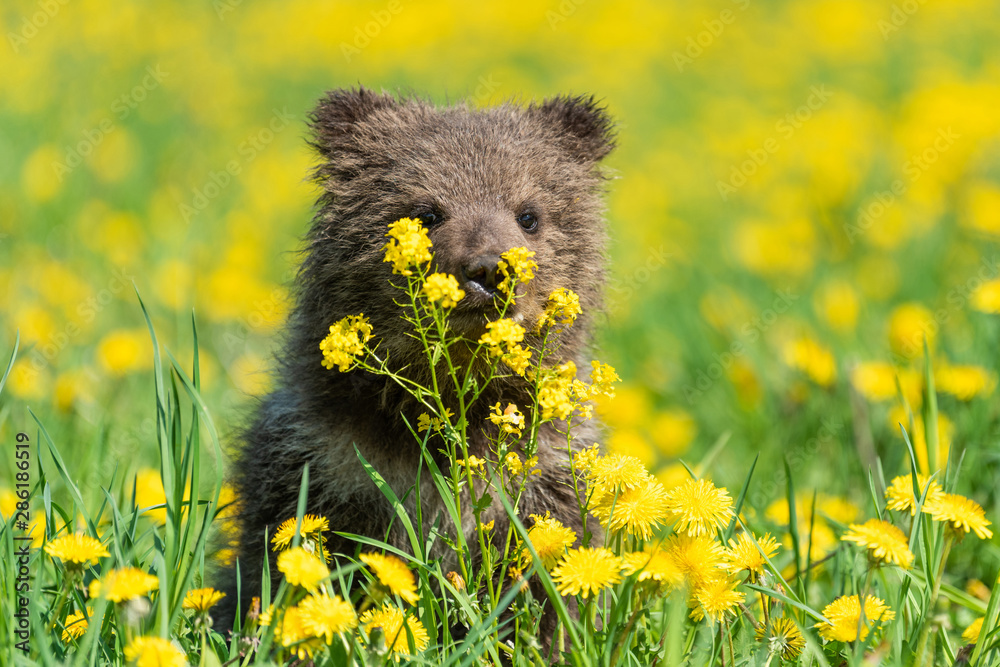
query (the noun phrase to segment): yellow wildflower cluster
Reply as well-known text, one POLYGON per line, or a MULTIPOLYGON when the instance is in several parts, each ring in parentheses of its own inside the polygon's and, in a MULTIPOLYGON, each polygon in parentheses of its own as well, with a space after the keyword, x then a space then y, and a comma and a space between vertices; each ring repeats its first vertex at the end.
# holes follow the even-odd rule
POLYGON ((815 625, 821 637, 827 640, 845 642, 854 641, 859 638, 858 629, 861 625, 860 640, 866 639, 871 629, 878 625, 895 618, 895 613, 880 599, 870 595, 866 597, 864 605, 865 624, 861 624, 861 607, 858 595, 839 597, 823 609, 823 615, 829 622, 820 622, 815 625))
POLYGON ((508 403, 507 407, 502 409, 499 402, 491 407, 491 412, 488 418, 492 423, 500 427, 502 432, 519 438, 525 425, 524 415, 518 410, 516 405, 512 403, 508 403))
POLYGON ((448 309, 452 308, 465 296, 465 292, 460 288, 457 279, 449 274, 435 273, 427 276, 421 291, 431 303, 440 303, 441 308, 448 309))
POLYGON ((308 591, 313 591, 325 580, 330 576, 329 568, 317 555, 300 546, 283 551, 278 555, 277 562, 278 570, 283 573, 288 584, 298 586, 308 591))
POLYGON ((576 317, 582 313, 579 297, 574 291, 566 288, 558 288, 550 294, 545 310, 539 318, 536 330, 541 331, 547 327, 570 326, 575 322, 576 317))
POLYGON ((164 638, 163 637, 138 637, 133 640, 124 648, 125 659, 139 667, 186 667, 187 663, 186 656, 176 643, 164 638))
POLYGON ((412 572, 401 559, 395 556, 375 553, 360 554, 359 559, 375 574, 380 583, 390 591, 411 605, 416 604, 419 599, 417 592, 416 581, 412 572))
POLYGON ((391 239, 383 248, 385 252, 384 262, 392 262, 392 270, 394 274, 409 276, 413 275, 412 267, 431 261, 431 255, 430 251, 432 244, 425 229, 419 220, 404 218, 389 224, 389 232, 385 235, 391 239))
POLYGON ((429 639, 428 633, 421 622, 414 615, 405 612, 397 607, 386 604, 381 607, 367 611, 361 616, 360 621, 369 640, 377 629, 381 632, 385 646, 394 655, 411 655, 411 642, 416 652, 423 651, 427 646, 429 639))
POLYGON ((90 582, 89 593, 91 598, 102 597, 113 602, 126 602, 144 596, 158 588, 159 582, 157 577, 135 567, 127 567, 113 570, 100 579, 90 582))
MULTIPOLYGON (((299 533, 304 545, 309 545, 313 548, 322 548, 326 542, 325 532, 329 530, 329 522, 326 517, 309 514, 303 515, 299 533)), ((295 535, 297 521, 294 516, 281 523, 272 537, 273 550, 277 551, 289 548, 295 535)))
POLYGON ((817 384, 823 387, 830 387, 836 379, 836 361, 831 351, 813 339, 806 337, 802 337, 789 342, 784 348, 784 357, 786 364, 803 372, 817 384))
POLYGON ((311 659, 324 645, 332 644, 334 638, 357 627, 358 621, 353 605, 336 595, 331 596, 324 592, 318 591, 305 596, 298 604, 286 608, 275 629, 275 639, 282 646, 290 649, 293 654, 301 660, 311 659))
POLYGON ((503 318, 486 324, 487 331, 480 338, 478 342, 487 346, 488 354, 493 357, 498 357, 518 375, 524 376, 530 361, 531 354, 530 350, 518 344, 524 339, 525 331, 523 327, 509 318, 503 318))
POLYGON ((842 540, 854 542, 862 547, 866 547, 872 560, 877 563, 885 563, 897 565, 904 569, 909 569, 914 559, 914 555, 909 548, 907 536, 897 527, 883 520, 871 519, 862 524, 851 524, 848 531, 842 536, 842 540))
POLYGON ((59 558, 67 568, 74 568, 79 569, 91 564, 96 564, 101 557, 107 557, 109 553, 99 540, 82 533, 75 533, 57 538, 46 544, 44 549, 46 553, 55 558, 59 558))
POLYGON ((419 414, 417 422, 417 431, 420 433, 428 430, 439 431, 444 428, 450 421, 453 415, 452 411, 446 408, 444 412, 444 418, 432 417, 426 413, 419 414))
POLYGON ((508 250, 502 254, 497 266, 504 278, 497 287, 500 291, 510 294, 518 284, 529 282, 534 276, 534 272, 538 267, 537 263, 531 258, 535 256, 535 252, 530 251, 523 247, 516 247, 508 250))
POLYGON ((320 349, 323 354, 323 366, 328 369, 332 369, 336 365, 340 372, 346 372, 353 364, 358 356, 363 354, 365 345, 372 337, 372 327, 366 318, 362 315, 354 315, 343 318, 330 327, 328 336, 320 342, 320 349))

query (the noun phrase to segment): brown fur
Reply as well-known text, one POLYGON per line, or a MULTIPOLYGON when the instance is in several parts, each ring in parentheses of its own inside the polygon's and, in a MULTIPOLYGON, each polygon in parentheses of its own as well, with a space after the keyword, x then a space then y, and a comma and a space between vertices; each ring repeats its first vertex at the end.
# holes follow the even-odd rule
MULTIPOLYGON (((382 257, 388 223, 432 208, 444 215, 430 230, 437 269, 463 278, 462 268, 476 257, 497 255, 512 247, 525 246, 534 251, 539 270, 518 299, 515 311, 530 329, 551 291, 565 286, 579 293, 584 314, 563 336, 559 357, 574 360, 583 373, 590 367, 586 353, 590 315, 601 311, 605 240, 600 197, 604 180, 596 165, 612 148, 611 123, 592 98, 559 97, 525 107, 510 103, 478 110, 463 104, 440 108, 415 98, 360 90, 335 90, 322 99, 312 116, 313 142, 322 160, 314 176, 323 189, 296 285, 295 301, 280 359, 277 388, 262 402, 235 461, 234 480, 240 500, 238 553, 243 574, 241 608, 245 612, 251 595, 257 595, 265 549, 264 534, 295 513, 303 464, 310 464, 309 512, 328 516, 332 529, 384 539, 391 519, 391 506, 362 470, 354 445, 402 498, 413 485, 420 462, 419 445, 405 428, 403 415, 413 423, 422 410, 390 381, 356 370, 345 373, 322 368, 319 343, 335 320, 362 312, 371 320, 381 353, 411 377, 426 382, 430 375, 421 350, 407 333, 390 280, 400 281, 382 257), (523 230, 515 218, 529 208, 540 221, 534 234, 523 230)), ((579 514, 566 462, 565 439, 549 424, 540 433, 539 477, 533 477, 521 504, 521 517, 548 512, 579 531, 579 514)), ((470 424, 485 424, 489 406, 496 402, 527 405, 526 383, 517 378, 496 381, 470 412, 470 424)), ((483 330, 491 308, 470 297, 454 309, 452 326, 474 340, 483 330)), ((443 509, 426 473, 422 490, 424 523, 431 524, 443 509)), ((233 577, 226 585, 228 605, 220 611, 217 628, 231 627, 236 599, 233 577)), ((330 534, 332 552, 353 554, 356 545, 330 534)), ((589 445, 598 435, 592 423, 577 432, 577 446, 589 445)), ((482 456, 487 442, 485 431, 472 433, 471 452, 482 456)), ((496 502, 488 511, 503 535, 503 508, 496 502)), ((388 540, 408 549, 405 535, 394 528, 388 540)))

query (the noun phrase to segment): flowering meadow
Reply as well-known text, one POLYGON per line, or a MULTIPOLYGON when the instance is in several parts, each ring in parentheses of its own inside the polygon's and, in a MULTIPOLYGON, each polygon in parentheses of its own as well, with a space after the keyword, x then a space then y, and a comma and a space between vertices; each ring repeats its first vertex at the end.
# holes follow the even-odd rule
MULTIPOLYGON (((574 0, 511 4, 444 1, 109 3, 92 0, 13 0, 0 10, 0 452, 0 665, 486 664, 661 665, 999 665, 1000 474, 1000 17, 993 2, 722 0, 710 3, 574 0), (595 94, 616 122, 616 148, 605 161, 609 276, 588 367, 553 363, 560 332, 575 327, 580 304, 569 289, 553 292, 541 322, 499 319, 478 340, 460 341, 448 327, 448 313, 464 296, 452 277, 429 271, 434 250, 416 221, 402 219, 386 230, 385 258, 397 273, 401 316, 424 335, 425 350, 474 350, 489 382, 517 375, 533 385, 533 405, 494 405, 490 421, 499 433, 487 458, 468 454, 466 415, 446 408, 432 388, 411 388, 427 409, 411 427, 450 514, 435 535, 401 510, 410 549, 369 540, 354 554, 327 553, 327 518, 301 510, 266 539, 283 580, 270 581, 232 628, 212 622, 221 599, 214 573, 237 564, 226 543, 238 502, 226 480, 236 436, 271 381, 270 372, 317 187, 308 178, 317 161, 307 142, 306 117, 325 90, 359 85, 477 106, 570 93, 595 94), (564 431, 584 531, 516 507, 537 476, 532 449, 542 423, 564 431), (594 420, 606 425, 599 448, 573 448, 573 426, 594 420), (488 501, 511 522, 482 520, 488 501), (448 532, 463 516, 473 529, 448 532), (533 349, 526 328, 547 342, 533 349)), ((328 373, 392 373, 379 352, 378 335, 361 311, 331 326, 315 357, 328 373)), ((508 303, 533 276, 531 252, 513 247, 505 257, 508 303)))

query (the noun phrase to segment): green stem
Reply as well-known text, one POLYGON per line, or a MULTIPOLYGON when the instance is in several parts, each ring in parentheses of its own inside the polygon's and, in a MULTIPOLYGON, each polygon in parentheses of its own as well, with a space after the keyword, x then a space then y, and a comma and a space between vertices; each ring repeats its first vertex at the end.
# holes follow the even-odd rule
POLYGON ((936 576, 933 583, 932 593, 926 610, 926 617, 916 653, 916 660, 915 665, 922 665, 926 664, 927 643, 931 632, 933 614, 938 598, 945 567, 954 539, 950 532, 950 528, 945 528, 945 540, 936 576))

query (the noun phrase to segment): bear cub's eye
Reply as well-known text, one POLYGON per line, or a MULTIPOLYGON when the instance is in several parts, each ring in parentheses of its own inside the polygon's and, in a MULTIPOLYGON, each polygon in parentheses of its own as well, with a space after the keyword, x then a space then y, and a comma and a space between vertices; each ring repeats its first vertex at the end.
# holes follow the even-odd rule
POLYGON ((521 214, 517 217, 517 221, 524 231, 529 232, 534 232, 538 226, 538 218, 534 213, 529 211, 521 214))
POLYGON ((439 210, 435 209, 420 208, 411 213, 410 217, 413 219, 418 219, 426 227, 431 227, 444 221, 444 216, 439 210))

